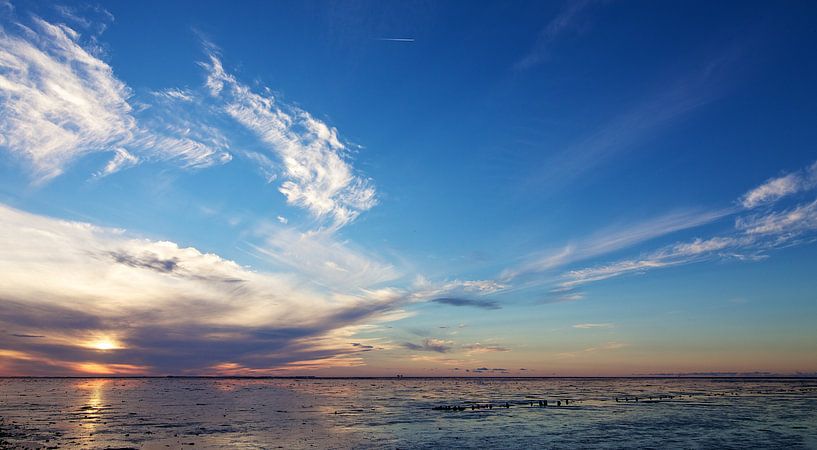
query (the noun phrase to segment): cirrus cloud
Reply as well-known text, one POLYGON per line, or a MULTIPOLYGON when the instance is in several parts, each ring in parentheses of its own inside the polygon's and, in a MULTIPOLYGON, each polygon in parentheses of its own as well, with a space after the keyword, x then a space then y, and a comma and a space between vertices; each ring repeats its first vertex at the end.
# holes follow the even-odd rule
POLYGON ((285 180, 279 187, 279 191, 286 197, 288 203, 304 208, 317 218, 328 218, 331 229, 337 229, 351 222, 362 212, 370 209, 377 204, 376 191, 371 181, 355 173, 347 158, 348 150, 345 144, 339 139, 337 130, 314 117, 309 113, 295 106, 282 103, 267 91, 263 94, 256 93, 225 70, 221 61, 214 53, 210 53, 209 62, 201 64, 208 71, 206 85, 214 98, 224 101, 224 111, 239 123, 257 135, 260 140, 268 146, 268 150, 280 160, 285 180))
POLYGON ((786 196, 817 187, 817 161, 810 166, 799 171, 782 176, 770 179, 744 194, 740 200, 740 204, 745 208, 750 209, 766 204, 772 203, 786 196))
MULTIPOLYGON (((94 152, 115 152, 114 158, 96 175, 105 176, 144 160, 177 161, 185 168, 199 168, 228 162, 231 158, 224 145, 213 145, 189 135, 180 127, 153 128, 149 122, 137 120, 136 113, 130 102, 134 91, 116 77, 111 66, 96 55, 94 40, 83 46, 81 34, 64 24, 54 24, 33 16, 30 26, 14 22, 12 30, 0 30, 0 146, 30 164, 37 182, 42 183, 60 175, 77 159, 94 152)), ((179 99, 183 91, 166 91, 165 95, 179 99)))

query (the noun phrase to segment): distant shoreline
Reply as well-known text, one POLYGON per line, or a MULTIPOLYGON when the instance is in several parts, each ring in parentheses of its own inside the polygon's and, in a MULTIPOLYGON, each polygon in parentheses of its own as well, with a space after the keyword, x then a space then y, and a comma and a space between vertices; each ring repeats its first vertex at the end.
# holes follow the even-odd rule
POLYGON ((293 380, 412 380, 435 379, 456 379, 460 380, 479 379, 494 379, 498 380, 507 379, 566 379, 589 380, 628 379, 695 379, 710 380, 714 379, 733 380, 817 380, 817 375, 760 375, 756 376, 746 375, 718 375, 683 375, 673 376, 669 375, 619 376, 403 376, 399 377, 393 376, 351 376, 347 377, 317 376, 198 376, 188 375, 146 376, 123 376, 113 375, 107 376, 99 375, 97 376, 0 376, 0 380, 5 379, 240 379, 259 380, 270 379, 293 380))

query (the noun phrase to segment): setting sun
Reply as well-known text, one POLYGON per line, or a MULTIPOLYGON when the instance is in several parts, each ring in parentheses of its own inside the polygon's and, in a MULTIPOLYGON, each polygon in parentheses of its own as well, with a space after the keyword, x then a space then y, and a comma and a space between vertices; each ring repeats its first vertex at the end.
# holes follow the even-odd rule
POLYGON ((95 340, 91 341, 84 345, 86 347, 102 351, 106 351, 120 349, 124 347, 121 344, 113 339, 109 338, 100 338, 95 340))

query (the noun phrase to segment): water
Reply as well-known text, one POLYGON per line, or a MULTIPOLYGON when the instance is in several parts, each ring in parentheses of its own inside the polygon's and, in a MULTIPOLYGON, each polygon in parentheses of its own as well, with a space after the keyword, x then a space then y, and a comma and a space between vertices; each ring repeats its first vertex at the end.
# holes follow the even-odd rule
POLYGON ((474 379, 218 379, 196 378, 96 379, 5 379, 0 379, 0 448, 449 448, 460 447, 529 448, 533 447, 562 448, 602 447, 619 448, 817 448, 817 380, 811 379, 474 379), (467 407, 463 412, 431 409, 443 405, 467 407), (493 403, 493 408, 471 409, 471 405, 493 403), (538 406, 539 400, 549 400, 546 409, 538 406), (639 401, 622 401, 637 396, 639 401))

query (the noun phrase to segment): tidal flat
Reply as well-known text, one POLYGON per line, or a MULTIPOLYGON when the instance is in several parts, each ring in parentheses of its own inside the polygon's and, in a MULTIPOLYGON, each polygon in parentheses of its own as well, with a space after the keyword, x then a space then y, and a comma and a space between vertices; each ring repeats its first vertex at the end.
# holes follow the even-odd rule
POLYGON ((817 379, 689 378, 401 378, 320 379, 246 378, 1 378, 0 383, 0 448, 86 448, 90 449, 243 448, 553 448, 817 448, 817 379))

